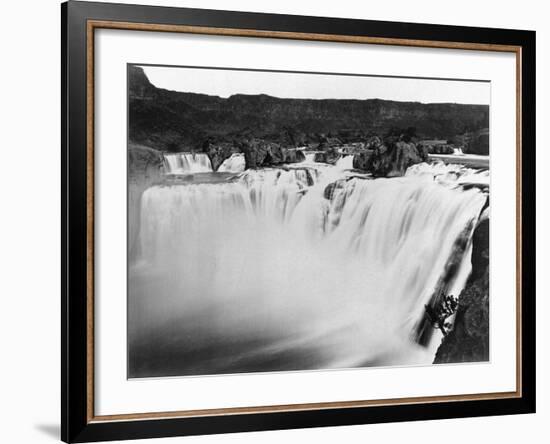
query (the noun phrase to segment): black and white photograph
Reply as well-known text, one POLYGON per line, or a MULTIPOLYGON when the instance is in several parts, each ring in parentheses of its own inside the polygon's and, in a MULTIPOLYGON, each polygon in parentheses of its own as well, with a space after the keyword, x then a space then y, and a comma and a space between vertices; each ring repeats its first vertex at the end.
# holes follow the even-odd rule
POLYGON ((489 336, 489 243, 490 137, 489 118, 491 83, 485 80, 394 77, 331 73, 269 71, 207 67, 128 64, 127 69, 128 127, 128 321, 128 378, 144 378, 450 364, 490 361, 489 336))

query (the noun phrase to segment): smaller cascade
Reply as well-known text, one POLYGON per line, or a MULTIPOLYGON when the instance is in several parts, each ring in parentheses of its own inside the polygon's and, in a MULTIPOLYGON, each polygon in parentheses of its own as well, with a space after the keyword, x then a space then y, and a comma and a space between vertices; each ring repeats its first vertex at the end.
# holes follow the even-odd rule
POLYGON ((344 155, 338 159, 336 163, 336 167, 343 170, 349 169, 353 169, 353 162, 354 156, 352 155, 344 155))
POLYGON ((458 155, 463 156, 464 154, 461 148, 453 148, 453 155, 458 155))
POLYGON ((228 172, 239 173, 245 171, 245 158, 243 153, 233 153, 229 158, 225 159, 223 163, 218 167, 218 172, 228 172))
POLYGON ((315 162, 315 158, 316 152, 312 152, 304 151, 305 159, 303 162, 306 163, 313 163, 315 162))
POLYGON ((205 153, 189 153, 183 152, 181 153, 165 153, 164 156, 166 174, 183 174, 200 173, 211 172, 213 171, 210 159, 205 153))

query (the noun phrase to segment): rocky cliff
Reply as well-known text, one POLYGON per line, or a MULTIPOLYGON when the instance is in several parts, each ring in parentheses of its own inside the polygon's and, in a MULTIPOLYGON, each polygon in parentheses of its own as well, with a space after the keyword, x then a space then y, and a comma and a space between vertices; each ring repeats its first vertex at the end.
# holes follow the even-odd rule
POLYGON ((131 141, 163 150, 175 151, 192 150, 203 150, 207 141, 238 143, 245 139, 259 139, 280 144, 285 147, 299 146, 311 144, 322 145, 333 139, 343 143, 361 142, 374 134, 385 134, 394 127, 405 128, 414 126, 419 137, 450 139, 458 134, 477 131, 488 126, 489 107, 484 105, 442 104, 424 104, 416 102, 400 102, 376 99, 368 100, 341 100, 285 99, 262 95, 234 95, 228 98, 160 89, 151 84, 141 68, 130 65, 128 74, 129 96, 129 137, 131 141))
POLYGON ((489 218, 485 217, 476 228, 473 237, 472 266, 472 273, 464 289, 461 293, 458 300, 458 307, 453 328, 444 338, 435 356, 434 363, 480 362, 489 360, 489 218))

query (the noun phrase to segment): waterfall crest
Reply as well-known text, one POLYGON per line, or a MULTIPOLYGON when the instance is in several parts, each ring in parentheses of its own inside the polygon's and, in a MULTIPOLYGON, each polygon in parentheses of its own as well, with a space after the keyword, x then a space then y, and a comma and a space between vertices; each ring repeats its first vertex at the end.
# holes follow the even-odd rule
POLYGON ((230 157, 224 160, 222 164, 218 168, 217 172, 232 172, 237 173, 245 171, 245 159, 244 154, 240 153, 233 153, 230 157))
POLYGON ((202 153, 164 153, 165 167, 166 174, 183 174, 196 173, 211 172, 213 171, 210 159, 206 154, 202 153))
POLYGON ((354 156, 352 155, 342 155, 344 156, 340 157, 336 163, 336 167, 340 168, 341 169, 353 169, 353 160, 354 156))

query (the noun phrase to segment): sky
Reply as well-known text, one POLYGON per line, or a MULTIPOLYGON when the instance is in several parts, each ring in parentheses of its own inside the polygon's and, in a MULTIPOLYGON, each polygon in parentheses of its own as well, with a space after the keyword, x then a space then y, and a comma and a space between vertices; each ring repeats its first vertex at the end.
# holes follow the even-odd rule
POLYGON ((351 75, 298 73, 183 67, 142 66, 149 80, 157 87, 175 91, 199 93, 218 96, 225 98, 235 94, 264 94, 281 98, 346 99, 369 99, 376 98, 388 100, 436 103, 490 104, 490 83, 478 81, 380 77, 351 75))

